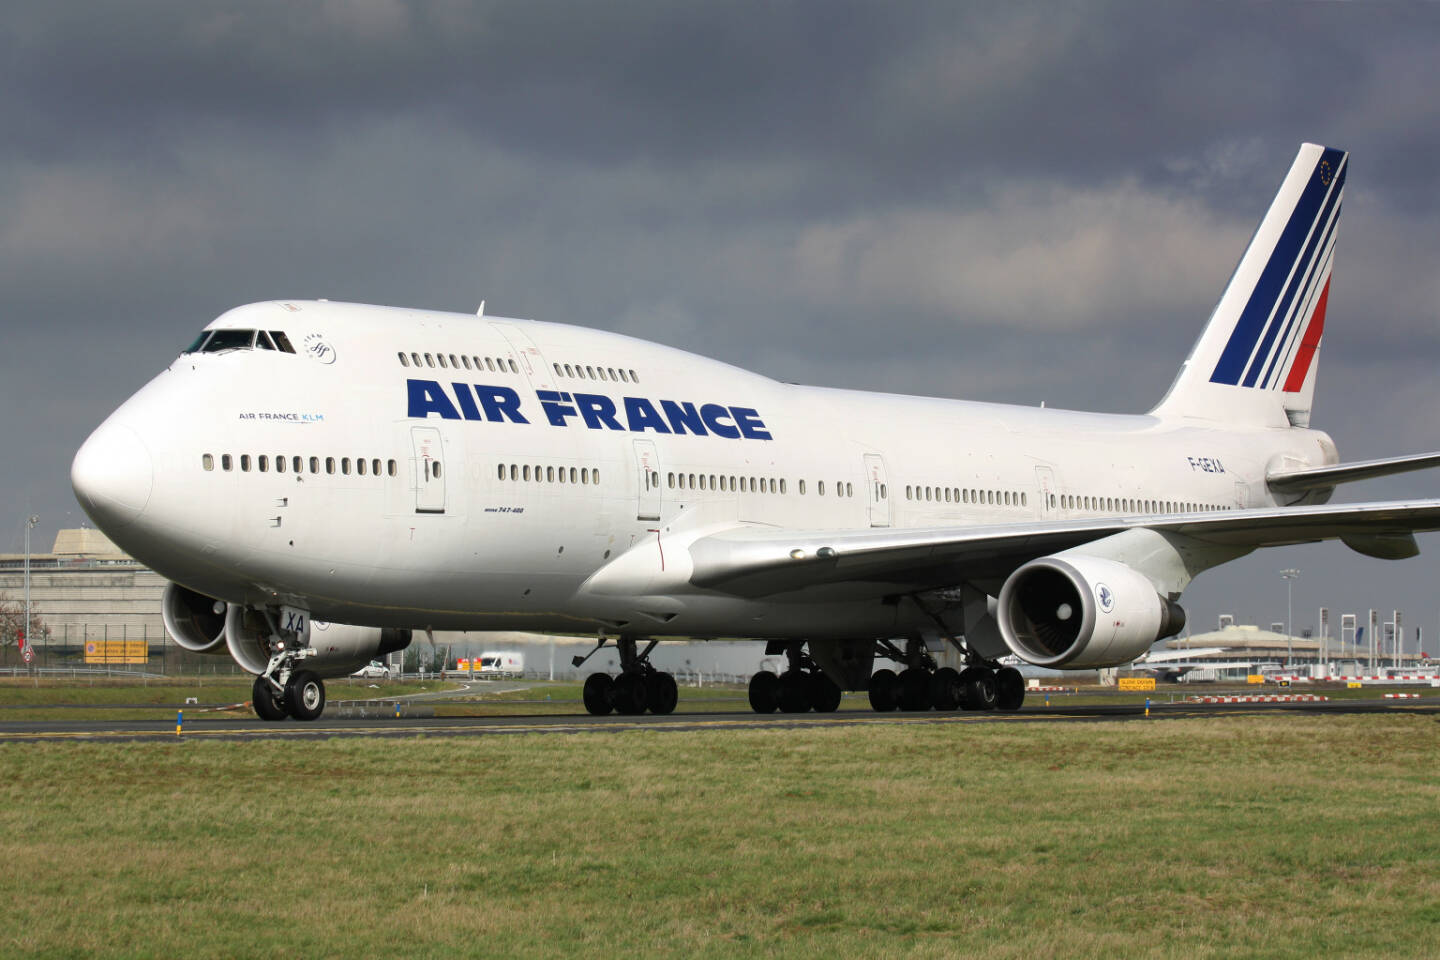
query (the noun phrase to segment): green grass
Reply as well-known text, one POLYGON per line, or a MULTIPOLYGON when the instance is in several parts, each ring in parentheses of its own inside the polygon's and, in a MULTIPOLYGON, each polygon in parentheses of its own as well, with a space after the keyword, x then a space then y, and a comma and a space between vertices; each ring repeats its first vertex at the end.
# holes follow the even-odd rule
POLYGON ((0 956, 244 956, 1037 957, 1421 956, 1440 939, 1440 848, 1433 822, 1440 805, 1440 724, 1426 715, 1389 714, 1363 717, 1255 716, 1120 723, 896 725, 794 730, 660 731, 313 742, 38 743, 0 745, 0 844, 9 921, 0 933, 0 956))

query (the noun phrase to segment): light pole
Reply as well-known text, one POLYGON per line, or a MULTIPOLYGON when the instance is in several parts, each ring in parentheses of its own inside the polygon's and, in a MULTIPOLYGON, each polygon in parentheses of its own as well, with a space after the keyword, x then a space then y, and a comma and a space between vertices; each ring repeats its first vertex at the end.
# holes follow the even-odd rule
POLYGON ((25 614, 24 639, 27 645, 33 644, 31 624, 30 573, 31 532, 40 519, 35 514, 26 519, 25 535, 24 590, 25 614))
POLYGON ((1288 568, 1280 571, 1280 574, 1287 584, 1287 617, 1286 624, 1287 646, 1287 668, 1291 667, 1293 662, 1293 631, 1292 627, 1293 611, 1293 582, 1299 575, 1299 569, 1288 568))

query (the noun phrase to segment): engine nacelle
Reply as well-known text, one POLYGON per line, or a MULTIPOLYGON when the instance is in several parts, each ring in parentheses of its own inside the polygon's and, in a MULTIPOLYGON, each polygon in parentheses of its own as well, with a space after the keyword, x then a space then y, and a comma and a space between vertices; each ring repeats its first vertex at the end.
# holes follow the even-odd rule
POLYGON ((167 634, 182 648, 191 652, 221 654, 225 652, 226 603, 196 592, 172 582, 165 587, 162 596, 162 618, 167 634))
MULTIPOLYGON (((412 638, 412 631, 404 629, 367 627, 311 620, 308 627, 308 645, 316 650, 316 655, 303 659, 304 668, 324 677, 347 676, 370 660, 408 647, 412 638)), ((269 626, 262 613, 252 608, 231 604, 226 614, 224 640, 232 657, 241 667, 257 675, 263 673, 271 658, 268 645, 269 626)))
POLYGON ((1126 664, 1147 651, 1156 640, 1176 634, 1185 626, 1184 609, 1160 595, 1144 575, 1122 563, 1093 557, 1071 555, 1041 557, 1020 567, 1004 583, 995 613, 1004 642, 1015 655, 1036 666, 1066 669, 1102 668, 1126 664))

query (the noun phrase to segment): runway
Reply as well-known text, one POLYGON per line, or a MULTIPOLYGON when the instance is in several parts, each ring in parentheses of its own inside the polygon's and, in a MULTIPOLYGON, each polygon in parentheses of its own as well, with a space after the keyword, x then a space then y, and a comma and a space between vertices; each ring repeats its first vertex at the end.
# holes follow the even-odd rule
POLYGON ((348 718, 325 716, 311 724, 292 721, 269 723, 258 719, 203 718, 187 719, 180 734, 173 720, 139 721, 52 720, 0 722, 0 744, 43 741, 286 740, 349 738, 461 737, 527 734, 582 734, 627 732, 772 730, 914 724, 989 724, 1149 722, 1154 720, 1284 713, 1323 715, 1374 713, 1402 713, 1440 715, 1440 698, 1401 701, 1339 700, 1324 702, 1221 704, 1182 702, 1153 704, 1147 719, 1143 705, 1034 706, 1012 713, 875 713, 862 710, 845 710, 830 714, 757 714, 741 712, 679 712, 666 716, 525 715, 447 718, 370 717, 348 718))

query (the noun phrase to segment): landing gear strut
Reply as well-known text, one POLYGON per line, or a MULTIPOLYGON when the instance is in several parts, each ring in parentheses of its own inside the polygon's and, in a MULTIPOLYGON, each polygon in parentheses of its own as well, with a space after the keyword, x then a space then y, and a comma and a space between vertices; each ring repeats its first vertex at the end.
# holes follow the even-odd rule
POLYGON ((803 651, 803 640, 788 644, 785 652, 789 663, 786 671, 778 676, 768 671, 761 671, 752 676, 749 686, 748 699, 753 711, 759 713, 771 713, 777 710, 788 713, 807 712, 812 709, 818 712, 833 712, 838 708, 842 698, 840 687, 803 651))
MULTIPOLYGON (((655 669, 649 660, 649 655, 659 641, 650 640, 644 650, 637 652, 636 638, 621 637, 616 642, 621 662, 621 672, 616 678, 604 673, 594 673, 586 678, 581 697, 587 710, 591 715, 604 716, 613 711, 623 715, 639 715, 649 710, 652 714, 663 715, 673 713, 678 701, 678 687, 672 674, 655 669)), ((603 638, 587 657, 577 657, 574 662, 577 667, 606 644, 603 638)))

